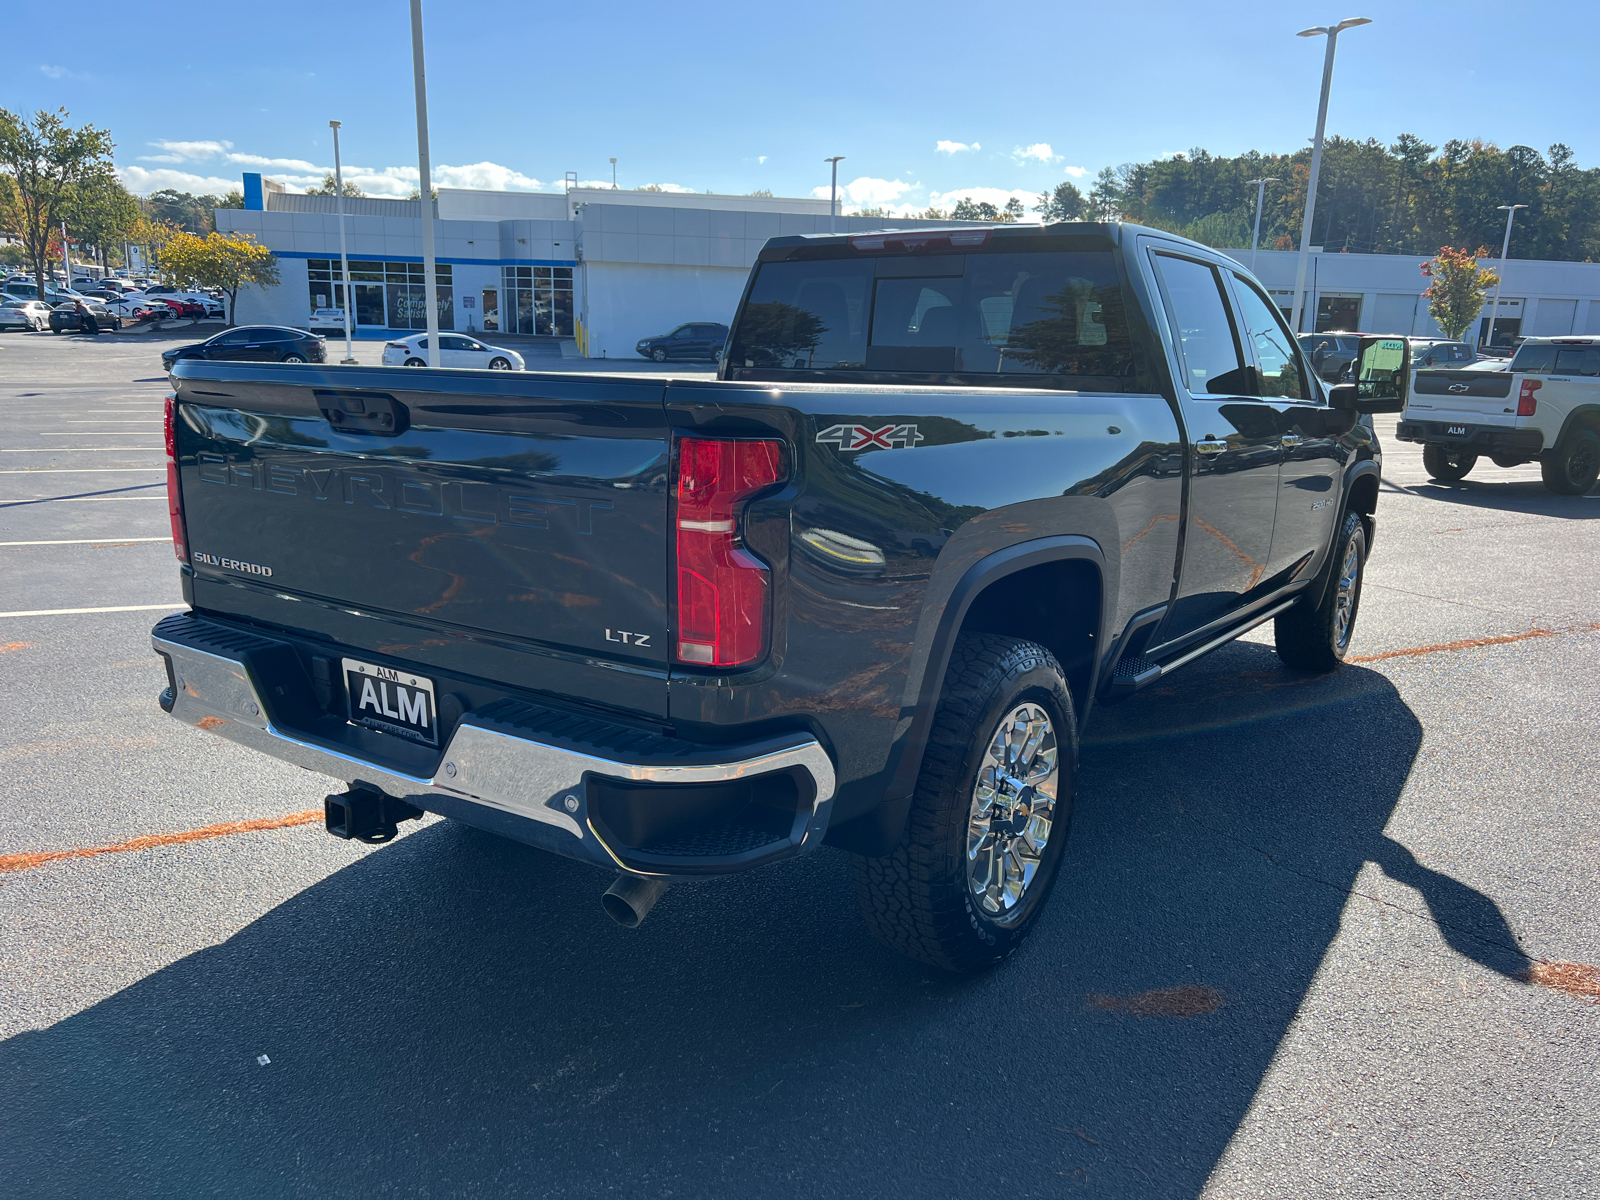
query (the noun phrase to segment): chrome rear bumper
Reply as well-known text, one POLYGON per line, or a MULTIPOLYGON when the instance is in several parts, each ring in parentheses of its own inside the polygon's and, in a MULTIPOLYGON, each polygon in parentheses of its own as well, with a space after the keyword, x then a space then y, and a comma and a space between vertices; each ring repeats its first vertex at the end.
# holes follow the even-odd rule
POLYGON ((665 752, 630 755, 539 734, 469 712, 461 719, 431 776, 408 774, 364 758, 330 742, 276 726, 265 698, 272 693, 249 667, 250 650, 287 646, 181 613, 163 620, 152 633, 153 648, 170 662, 172 717, 273 757, 351 783, 364 784, 425 809, 464 820, 562 854, 649 875, 724 873, 790 856, 818 845, 826 832, 835 786, 834 766, 822 745, 810 735, 792 734, 740 746, 693 746, 677 741, 665 752), (809 809, 799 812, 790 836, 721 861, 690 856, 673 865, 636 852, 603 835, 590 813, 593 780, 646 785, 719 784, 785 772, 798 773, 809 782, 809 809))

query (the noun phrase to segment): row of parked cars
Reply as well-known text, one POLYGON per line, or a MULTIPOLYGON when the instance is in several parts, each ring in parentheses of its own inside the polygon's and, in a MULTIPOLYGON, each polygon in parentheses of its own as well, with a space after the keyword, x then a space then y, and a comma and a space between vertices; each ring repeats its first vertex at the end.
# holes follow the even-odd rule
POLYGON ((220 297, 206 292, 186 291, 156 282, 113 279, 88 281, 75 279, 75 287, 47 287, 42 298, 34 279, 16 275, 0 285, 0 330, 68 331, 78 328, 77 304, 86 303, 102 328, 118 329, 127 324, 179 319, 221 319, 226 313, 220 297))

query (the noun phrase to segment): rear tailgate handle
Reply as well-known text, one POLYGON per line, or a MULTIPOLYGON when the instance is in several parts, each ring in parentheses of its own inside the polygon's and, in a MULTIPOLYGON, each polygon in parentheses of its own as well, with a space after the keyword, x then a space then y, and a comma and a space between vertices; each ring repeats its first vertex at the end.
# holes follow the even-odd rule
POLYGON ((333 427, 345 432, 373 434, 379 436, 397 436, 409 427, 409 414, 406 406, 389 394, 328 389, 314 389, 314 395, 321 412, 333 427))

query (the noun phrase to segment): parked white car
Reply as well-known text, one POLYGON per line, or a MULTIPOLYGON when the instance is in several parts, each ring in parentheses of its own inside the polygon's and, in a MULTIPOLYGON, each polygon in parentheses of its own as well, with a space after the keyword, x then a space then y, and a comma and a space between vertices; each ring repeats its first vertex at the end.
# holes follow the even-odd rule
POLYGON ((1442 482, 1459 482, 1483 456, 1504 468, 1538 461, 1546 488, 1559 495, 1583 495, 1600 480, 1600 336, 1528 337, 1519 346, 1507 370, 1418 370, 1396 433, 1399 440, 1423 444, 1424 466, 1431 477, 1442 482))
POLYGON ((41 331, 49 328, 50 306, 44 302, 28 299, 7 297, 0 305, 0 330, 41 331))
MULTIPOLYGON (((439 365, 444 367, 501 370, 525 370, 524 358, 514 351, 486 344, 466 335, 442 333, 440 337, 441 361, 439 365)), ((386 343, 382 363, 389 366, 428 366, 426 352, 428 339, 425 333, 386 343)))
POLYGON ((342 335, 344 331, 344 312, 342 308, 324 308, 316 308, 311 315, 308 328, 313 332, 342 335))

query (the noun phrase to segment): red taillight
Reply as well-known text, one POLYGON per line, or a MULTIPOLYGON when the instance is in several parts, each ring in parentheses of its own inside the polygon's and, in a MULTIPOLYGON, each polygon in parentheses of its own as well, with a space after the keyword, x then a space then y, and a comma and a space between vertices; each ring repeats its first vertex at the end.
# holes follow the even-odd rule
POLYGON ((167 460, 166 467, 169 514, 174 551, 180 562, 188 563, 185 522, 178 474, 175 419, 175 397, 169 397, 165 400, 164 419, 164 437, 167 460))
POLYGON ((1517 416, 1522 417, 1535 415, 1537 404, 1535 393, 1542 387, 1542 381, 1533 379, 1524 379, 1520 386, 1518 401, 1517 416))
POLYGON ((782 479, 778 441, 686 438, 680 442, 677 500, 677 660, 695 665, 725 667, 747 664, 762 656, 765 644, 769 574, 766 565, 739 545, 739 514, 745 500, 782 479))

